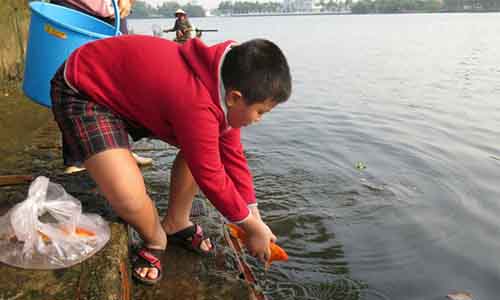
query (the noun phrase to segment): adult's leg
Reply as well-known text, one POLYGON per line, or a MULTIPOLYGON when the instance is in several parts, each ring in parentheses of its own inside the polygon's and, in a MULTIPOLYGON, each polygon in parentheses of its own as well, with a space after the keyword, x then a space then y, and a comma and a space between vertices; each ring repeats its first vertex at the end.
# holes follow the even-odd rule
MULTIPOLYGON (((171 171, 169 200, 167 213, 162 222, 163 228, 167 234, 173 234, 194 224, 189 219, 192 206, 193 200, 198 191, 198 187, 186 162, 181 152, 179 152, 174 161, 171 171)), ((201 250, 206 251, 210 250, 211 246, 210 241, 206 240, 201 245, 201 250)))
MULTIPOLYGON (((154 204, 147 194, 142 175, 138 167, 136 162, 128 149, 118 148, 107 150, 91 156, 84 164, 94 181, 98 184, 99 188, 118 216, 127 222, 137 230, 147 247, 158 249, 164 249, 166 246, 166 236, 159 219, 158 213, 154 204)), ((135 271, 154 280, 158 275, 157 270, 153 268, 144 268, 135 271)))

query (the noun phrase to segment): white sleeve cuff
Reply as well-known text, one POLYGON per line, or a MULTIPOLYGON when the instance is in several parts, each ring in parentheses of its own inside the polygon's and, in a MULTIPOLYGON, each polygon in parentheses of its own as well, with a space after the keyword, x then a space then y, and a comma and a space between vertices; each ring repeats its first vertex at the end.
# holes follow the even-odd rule
POLYGON ((239 224, 245 222, 250 216, 251 214, 250 209, 248 212, 248 215, 242 219, 238 221, 231 221, 228 223, 239 224))

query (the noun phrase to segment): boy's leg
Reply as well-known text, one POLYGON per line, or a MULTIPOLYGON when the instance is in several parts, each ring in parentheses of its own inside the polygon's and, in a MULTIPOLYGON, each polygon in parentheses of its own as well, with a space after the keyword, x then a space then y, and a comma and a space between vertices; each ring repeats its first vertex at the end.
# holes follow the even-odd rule
MULTIPOLYGON (((173 234, 194 224, 190 220, 190 216, 193 200, 198 191, 198 187, 185 160, 184 160, 181 150, 175 158, 171 171, 169 200, 167 213, 162 222, 162 224, 166 234, 173 234)), ((201 250, 206 251, 211 249, 210 241, 207 238, 201 245, 201 250)))
MULTIPOLYGON (((113 208, 117 215, 134 227, 143 239, 147 247, 158 249, 164 249, 166 246, 166 238, 165 233, 161 225, 155 205, 147 194, 142 175, 138 167, 136 162, 128 149, 120 148, 107 150, 91 156, 84 164, 94 181, 97 183, 100 190, 113 208)), ((153 279, 158 276, 157 270, 153 268, 144 268, 136 271, 140 274, 153 279)))

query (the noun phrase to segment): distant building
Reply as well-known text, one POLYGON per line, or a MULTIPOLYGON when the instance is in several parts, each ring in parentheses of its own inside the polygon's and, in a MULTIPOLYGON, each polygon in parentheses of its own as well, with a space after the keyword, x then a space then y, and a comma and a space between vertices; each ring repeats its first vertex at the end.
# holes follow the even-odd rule
POLYGON ((283 7, 286 12, 309 12, 307 13, 316 12, 320 12, 322 7, 321 6, 314 3, 314 0, 283 0, 283 7))
POLYGON ((290 0, 283 0, 283 7, 284 11, 292 11, 292 2, 294 1, 290 0))

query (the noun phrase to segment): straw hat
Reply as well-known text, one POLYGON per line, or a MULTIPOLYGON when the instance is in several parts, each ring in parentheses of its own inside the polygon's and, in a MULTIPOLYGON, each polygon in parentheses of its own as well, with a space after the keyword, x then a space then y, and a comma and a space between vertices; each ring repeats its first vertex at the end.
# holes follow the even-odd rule
POLYGON ((176 10, 175 15, 176 17, 179 13, 180 14, 186 15, 185 11, 179 8, 179 9, 176 10))

